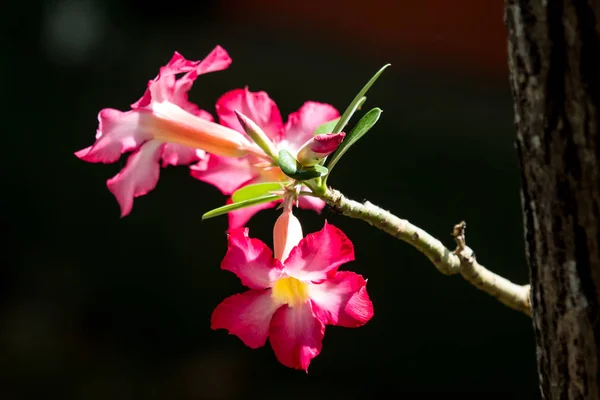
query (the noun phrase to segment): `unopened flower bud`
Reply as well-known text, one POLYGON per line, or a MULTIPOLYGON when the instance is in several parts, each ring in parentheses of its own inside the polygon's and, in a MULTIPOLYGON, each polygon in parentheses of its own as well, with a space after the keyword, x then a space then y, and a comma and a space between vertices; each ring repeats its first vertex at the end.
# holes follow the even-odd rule
POLYGON ((274 144, 266 134, 256 123, 246 116, 235 109, 235 113, 242 127, 248 136, 270 157, 274 160, 278 159, 276 158, 277 151, 274 144))
POLYGON ((341 132, 336 134, 323 134, 314 136, 302 145, 297 154, 296 160, 304 166, 312 166, 316 164, 321 160, 336 150, 344 139, 345 133, 341 132))
POLYGON ((274 250, 274 254, 275 258, 283 262, 288 257, 291 250, 300 243, 303 237, 302 227, 297 217, 292 213, 291 209, 285 209, 281 215, 277 220, 274 226, 273 232, 274 250))

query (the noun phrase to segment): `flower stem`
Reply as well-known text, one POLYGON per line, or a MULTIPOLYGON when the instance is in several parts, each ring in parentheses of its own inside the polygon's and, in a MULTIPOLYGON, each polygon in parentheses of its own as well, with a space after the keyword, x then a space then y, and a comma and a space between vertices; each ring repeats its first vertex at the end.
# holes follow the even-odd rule
POLYGON ((466 224, 462 223, 455 226, 453 235, 457 243, 457 248, 452 252, 438 240, 422 229, 367 201, 361 203, 347 198, 339 191, 329 188, 320 196, 330 206, 348 217, 360 219, 381 230, 393 236, 410 244, 425 255, 441 273, 448 275, 461 274, 463 278, 478 288, 491 295, 504 304, 527 315, 531 316, 530 295, 530 285, 518 285, 488 270, 477 262, 471 249, 466 246, 464 231, 466 224))

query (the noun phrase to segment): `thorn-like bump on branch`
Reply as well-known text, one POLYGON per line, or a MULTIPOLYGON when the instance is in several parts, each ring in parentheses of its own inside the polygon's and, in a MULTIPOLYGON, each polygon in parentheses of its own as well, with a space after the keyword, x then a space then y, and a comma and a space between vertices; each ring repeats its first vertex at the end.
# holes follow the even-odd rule
POLYGON ((465 236, 466 226, 466 221, 462 221, 455 225, 451 234, 455 240, 457 244, 457 248, 454 250, 454 254, 457 254, 461 251, 466 247, 466 240, 465 236))
POLYGON ((457 244, 457 246, 453 253, 458 256, 461 261, 461 264, 465 262, 471 264, 475 262, 475 254, 473 250, 469 248, 466 244, 466 221, 462 221, 455 225, 451 234, 455 240, 457 244))

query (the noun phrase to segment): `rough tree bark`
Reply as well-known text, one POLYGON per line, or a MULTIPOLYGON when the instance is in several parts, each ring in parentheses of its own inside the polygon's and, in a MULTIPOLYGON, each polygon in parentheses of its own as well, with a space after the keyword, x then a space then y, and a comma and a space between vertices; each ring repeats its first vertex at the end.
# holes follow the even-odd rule
POLYGON ((522 201, 525 229, 526 254, 530 268, 533 321, 536 342, 540 389, 544 399, 600 399, 600 297, 600 28, 598 22, 600 15, 600 0, 506 0, 505 21, 508 29, 510 80, 514 98, 517 133, 517 147, 522 173, 522 201))

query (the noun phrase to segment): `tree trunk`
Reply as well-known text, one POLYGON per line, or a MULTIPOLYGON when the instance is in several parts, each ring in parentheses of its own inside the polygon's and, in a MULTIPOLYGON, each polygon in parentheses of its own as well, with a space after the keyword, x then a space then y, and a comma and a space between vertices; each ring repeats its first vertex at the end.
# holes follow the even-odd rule
POLYGON ((600 399, 600 141, 600 29, 597 19, 600 15, 600 0, 507 0, 505 20, 508 29, 510 81, 515 103, 517 138, 516 142, 522 174, 522 201, 525 229, 526 255, 530 269, 533 322, 536 342, 540 390, 544 399, 600 399))

